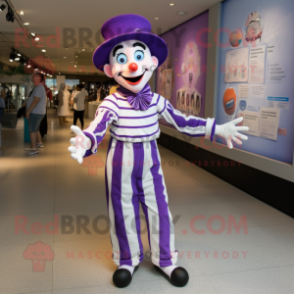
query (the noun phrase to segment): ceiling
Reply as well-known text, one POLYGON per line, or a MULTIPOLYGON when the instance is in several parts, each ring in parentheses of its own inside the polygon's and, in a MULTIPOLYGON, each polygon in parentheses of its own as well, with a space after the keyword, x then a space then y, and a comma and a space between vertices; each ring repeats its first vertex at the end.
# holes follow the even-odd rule
MULTIPOLYGON (((127 13, 132 13, 139 14, 147 18, 151 22, 153 33, 161 34, 195 16, 205 11, 220 0, 150 0, 146 1, 140 0, 110 0, 106 1, 90 0, 79 1, 75 0, 7 0, 15 11, 15 18, 14 24, 6 21, 7 7, 0 15, 0 61, 9 65, 17 65, 17 62, 9 63, 9 55, 11 51, 11 47, 15 47, 19 51, 27 57, 34 59, 38 57, 49 58, 53 65, 56 73, 70 74, 75 72, 81 74, 101 74, 92 66, 92 57, 93 51, 103 40, 100 31, 102 24, 108 19, 116 15, 127 13), (60 45, 47 47, 46 42, 34 42, 30 36, 31 41, 28 40, 26 46, 21 42, 17 45, 18 36, 15 31, 21 27, 44 38, 48 43, 50 36, 58 34, 55 31, 60 31, 60 45), (84 34, 88 33, 92 35, 87 43, 83 41, 79 34, 84 29, 84 34), (70 39, 66 37, 65 32, 71 32, 76 40, 76 44, 70 43, 70 39), (184 15, 178 15, 179 10, 188 13, 184 15), (20 15, 17 11, 23 11, 25 15, 20 15), (22 25, 28 21, 28 26, 22 25), (40 50, 46 49, 45 54, 40 50), (174 2, 174 6, 169 5, 174 2)), ((6 3, 0 0, 1 5, 6 3)))

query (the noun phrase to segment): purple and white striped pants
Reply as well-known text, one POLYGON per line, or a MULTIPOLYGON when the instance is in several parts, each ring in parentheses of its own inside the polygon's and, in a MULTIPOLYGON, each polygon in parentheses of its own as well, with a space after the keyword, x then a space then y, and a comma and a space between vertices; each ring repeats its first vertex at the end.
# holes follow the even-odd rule
POLYGON ((148 232, 149 243, 151 250, 152 261, 155 265, 163 267, 176 264, 177 260, 177 254, 174 243, 174 227, 168 205, 168 198, 164 179, 160 161, 160 157, 156 141, 134 143, 121 141, 111 138, 108 151, 105 172, 107 203, 110 221, 110 231, 113 250, 113 258, 116 265, 125 265, 136 266, 143 260, 144 254, 143 247, 140 235, 140 228, 139 205, 141 204, 146 220, 148 232))

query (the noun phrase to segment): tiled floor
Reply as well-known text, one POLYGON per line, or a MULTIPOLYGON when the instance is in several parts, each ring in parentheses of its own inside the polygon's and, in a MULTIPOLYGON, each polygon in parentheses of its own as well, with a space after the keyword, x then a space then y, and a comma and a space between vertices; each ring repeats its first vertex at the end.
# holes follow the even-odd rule
MULTIPOLYGON (((44 140, 45 147, 36 157, 27 157, 24 151, 23 134, 23 124, 20 120, 16 130, 3 129, 0 159, 0 294, 25 293, 45 294, 140 293, 178 293, 179 289, 173 287, 154 270, 149 257, 147 235, 142 224, 144 233, 142 237, 146 253, 146 258, 136 273, 130 286, 122 291, 112 285, 112 274, 115 268, 111 258, 111 244, 103 217, 107 215, 104 188, 104 166, 108 136, 91 163, 88 159, 82 167, 71 159, 68 150, 70 135, 69 125, 60 128, 55 115, 51 110, 49 117, 49 134, 44 140), (48 245, 43 250, 46 257, 44 271, 37 271, 34 252, 26 254, 28 246, 39 241, 48 245), (80 231, 77 223, 81 219, 88 222, 87 231, 80 231), (91 168, 95 161, 97 166, 97 170, 91 168), (98 226, 95 219, 98 215, 98 226), (55 234, 51 234, 55 227, 55 234)), ((163 148, 160 148, 165 176, 169 194, 171 211, 175 221, 176 246, 179 251, 179 264, 188 269, 190 276, 189 284, 179 291, 183 293, 260 294, 286 294, 294 293, 294 220, 195 166, 187 166, 184 159, 163 148), (244 224, 238 234, 231 224, 244 224), (196 220, 195 216, 203 216, 204 219, 196 220)))

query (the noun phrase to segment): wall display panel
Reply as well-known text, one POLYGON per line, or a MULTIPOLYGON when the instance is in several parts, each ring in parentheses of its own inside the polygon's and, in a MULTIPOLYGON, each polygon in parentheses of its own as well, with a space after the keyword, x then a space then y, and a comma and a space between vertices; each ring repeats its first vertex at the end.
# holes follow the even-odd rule
MULTIPOLYGON (((248 134, 249 140, 244 142, 241 146, 234 144, 236 148, 261 156, 288 164, 293 164, 294 131, 294 81, 294 56, 293 52, 294 42, 294 35, 289 33, 289 29, 294 27, 294 7, 293 0, 250 0, 246 1, 240 0, 227 0, 222 3, 221 22, 221 32, 219 36, 219 76, 217 92, 216 115, 217 123, 221 124, 241 116, 245 119, 242 124, 250 127, 248 134)), ((225 143, 218 137, 217 143, 225 143)))
MULTIPOLYGON (((174 108, 179 110, 186 115, 191 115, 204 117, 205 109, 206 70, 207 54, 207 43, 208 35, 207 31, 208 23, 208 12, 205 12, 200 15, 161 35, 168 45, 169 53, 168 57, 164 63, 157 69, 156 82, 156 92, 170 101, 174 108)), ((168 124, 162 120, 161 124, 168 124)))

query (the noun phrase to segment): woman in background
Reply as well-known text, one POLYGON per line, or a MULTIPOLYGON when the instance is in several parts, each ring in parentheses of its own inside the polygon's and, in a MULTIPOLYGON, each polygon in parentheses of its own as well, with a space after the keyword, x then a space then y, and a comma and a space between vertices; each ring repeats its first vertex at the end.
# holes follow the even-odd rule
POLYGON ((63 82, 60 86, 60 88, 58 94, 58 113, 60 125, 68 122, 66 119, 67 116, 69 116, 69 103, 70 93, 67 88, 67 85, 64 83, 63 82))

